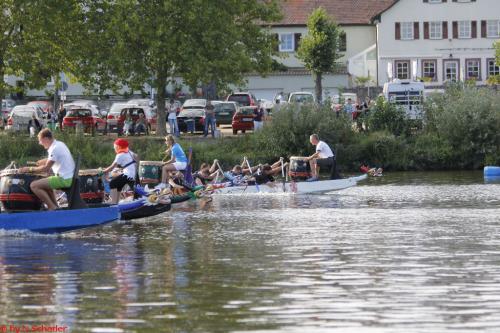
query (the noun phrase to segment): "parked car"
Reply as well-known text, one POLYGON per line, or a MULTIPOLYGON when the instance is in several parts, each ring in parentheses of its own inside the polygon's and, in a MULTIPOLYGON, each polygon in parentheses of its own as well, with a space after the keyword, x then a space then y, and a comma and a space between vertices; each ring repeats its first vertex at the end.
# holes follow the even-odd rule
POLYGON ((236 112, 238 108, 236 102, 222 102, 217 104, 216 104, 214 108, 216 120, 217 125, 224 124, 231 125, 233 117, 236 112))
POLYGON ((197 108, 191 108, 188 104, 188 108, 183 108, 177 117, 178 125, 180 132, 188 132, 187 120, 188 121, 194 120, 194 131, 204 131, 205 110, 199 107, 197 108))
POLYGON ((155 103, 154 100, 148 99, 132 99, 128 101, 127 100, 127 104, 131 104, 141 106, 146 106, 153 107, 155 103))
POLYGON ((13 108, 8 118, 7 123, 6 129, 14 131, 21 131, 28 130, 28 124, 34 114, 36 118, 39 121, 41 126, 44 127, 46 126, 46 120, 43 112, 41 108, 35 105, 18 105, 13 108))
POLYGON ((292 104, 293 103, 301 103, 299 104, 306 103, 313 103, 315 102, 315 98, 313 94, 309 92, 302 91, 300 92, 293 92, 289 94, 288 99, 288 103, 292 104))
POLYGON ((94 105, 84 104, 65 104, 64 106, 67 111, 66 115, 63 119, 62 125, 63 129, 74 128, 78 125, 82 126, 84 132, 90 133, 93 135, 98 132, 107 133, 107 124, 105 116, 99 112, 99 111, 94 105))
POLYGON ((203 109, 206 107, 207 101, 206 99, 187 99, 182 106, 181 111, 189 109, 203 109))
POLYGON ((254 95, 249 92, 236 92, 231 94, 227 97, 226 101, 231 101, 236 102, 240 105, 243 106, 253 106, 257 105, 257 100, 254 95))
POLYGON ((250 106, 248 107, 240 107, 234 115, 232 121, 232 126, 233 134, 237 134, 240 129, 244 134, 246 130, 253 130, 254 126, 253 122, 254 118, 254 110, 258 107, 254 106, 250 106))
MULTIPOLYGON (((129 107, 130 107, 130 104, 124 103, 113 103, 110 109, 107 114, 106 120, 107 124, 107 132, 110 133, 120 133, 119 126, 118 124, 121 117, 121 113, 124 108, 129 107)), ((121 121, 121 126, 123 126, 123 118, 121 121)))
POLYGON ((354 93, 341 93, 340 95, 336 95, 332 96, 332 109, 337 112, 342 111, 342 110, 350 97, 351 100, 353 105, 356 105, 358 98, 356 94, 354 93))
POLYGON ((29 105, 34 105, 38 106, 42 109, 44 113, 51 113, 53 110, 53 103, 50 101, 42 100, 38 100, 36 101, 32 101, 26 104, 29 105))
POLYGON ((2 104, 1 111, 2 119, 8 120, 7 119, 8 117, 13 108, 16 106, 16 102, 14 100, 10 99, 2 99, 2 104))
MULTIPOLYGON (((109 127, 110 130, 118 133, 118 135, 123 135, 123 131, 125 119, 128 113, 131 117, 133 122, 136 123, 140 116, 140 114, 144 114, 144 116, 146 123, 146 134, 148 134, 152 131, 156 131, 157 125, 157 120, 156 113, 148 106, 142 106, 136 105, 126 104, 126 106, 120 110, 119 114, 116 118, 115 126, 109 127)), ((134 133, 133 128, 131 131, 132 135, 134 133)))

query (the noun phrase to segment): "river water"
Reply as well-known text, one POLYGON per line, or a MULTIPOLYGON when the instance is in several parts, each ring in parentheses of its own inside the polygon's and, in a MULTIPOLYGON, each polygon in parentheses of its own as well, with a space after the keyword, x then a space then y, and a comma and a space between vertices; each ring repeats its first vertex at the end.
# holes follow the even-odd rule
POLYGON ((481 173, 461 173, 396 173, 370 179, 356 187, 326 195, 254 195, 217 197, 210 203, 197 201, 176 206, 172 211, 157 217, 56 236, 39 236, 27 233, 0 233, 0 332, 9 332, 10 327, 40 329, 40 325, 66 327, 65 332, 375 332, 500 332, 500 184, 484 184, 481 173))

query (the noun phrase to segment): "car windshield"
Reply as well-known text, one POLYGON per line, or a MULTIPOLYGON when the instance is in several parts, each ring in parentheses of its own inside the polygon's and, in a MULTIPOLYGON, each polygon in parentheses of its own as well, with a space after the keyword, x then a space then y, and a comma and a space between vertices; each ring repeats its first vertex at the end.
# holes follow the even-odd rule
POLYGON ((140 108, 126 108, 128 109, 123 109, 121 113, 124 115, 128 113, 129 114, 134 117, 139 115, 140 113, 144 114, 144 110, 140 108))
POLYGON ((290 98, 290 102, 304 103, 305 102, 312 102, 313 100, 313 96, 309 94, 292 94, 290 98))
POLYGON ((244 115, 252 115, 254 111, 255 108, 241 108, 238 113, 244 115))
POLYGON ((87 109, 71 109, 70 111, 69 109, 67 116, 72 117, 88 117, 92 115, 91 110, 87 109))
POLYGON ((178 117, 187 117, 191 118, 192 117, 201 117, 204 115, 204 111, 205 110, 197 108, 199 109, 190 109, 184 110, 179 113, 178 117))
POLYGON ((188 109, 201 108, 199 107, 204 108, 206 105, 206 100, 204 99, 192 99, 190 100, 186 100, 183 106, 184 109, 188 109))
POLYGON ((218 112, 231 112, 236 110, 235 105, 232 103, 222 103, 215 105, 215 111, 218 112))
POLYGON ((237 94, 229 96, 228 101, 233 101, 239 103, 243 105, 247 105, 250 103, 250 99, 248 95, 242 95, 244 94, 239 95, 235 95, 237 94))

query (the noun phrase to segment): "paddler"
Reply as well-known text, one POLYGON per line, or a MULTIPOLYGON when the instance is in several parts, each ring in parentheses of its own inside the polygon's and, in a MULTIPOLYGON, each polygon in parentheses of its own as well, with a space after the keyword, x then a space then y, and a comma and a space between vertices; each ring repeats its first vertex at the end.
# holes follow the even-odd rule
POLYGON ((37 161, 35 167, 23 167, 19 169, 19 173, 47 173, 51 168, 55 176, 52 176, 34 181, 29 185, 32 191, 42 202, 46 204, 48 210, 54 210, 58 208, 57 201, 54 192, 55 189, 65 189, 71 187, 73 176, 75 169, 75 163, 71 154, 67 146, 62 142, 54 139, 52 132, 46 128, 38 132, 38 138, 39 144, 43 146, 48 152, 48 158, 37 161))
POLYGON ((127 185, 132 189, 134 189, 136 172, 137 172, 137 164, 138 156, 129 149, 129 144, 127 140, 120 138, 114 141, 114 148, 116 155, 112 164, 106 168, 102 169, 102 173, 108 173, 116 168, 120 168, 124 171, 122 173, 112 178, 110 184, 111 204, 117 204, 119 200, 119 196, 124 186, 127 185))
POLYGON ((175 142, 175 139, 173 135, 168 135, 164 138, 168 149, 164 152, 168 155, 170 154, 170 159, 166 162, 162 169, 162 178, 161 183, 156 186, 155 189, 161 190, 168 187, 167 183, 171 177, 170 173, 176 171, 182 171, 186 169, 188 161, 187 157, 182 148, 179 144, 175 142))

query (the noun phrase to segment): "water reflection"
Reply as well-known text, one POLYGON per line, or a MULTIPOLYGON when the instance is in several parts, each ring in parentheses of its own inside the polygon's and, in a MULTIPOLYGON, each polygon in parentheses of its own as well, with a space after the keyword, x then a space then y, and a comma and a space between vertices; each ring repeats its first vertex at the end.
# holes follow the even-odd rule
POLYGON ((500 326, 500 241, 496 238, 500 230, 500 184, 483 184, 482 174, 414 174, 408 173, 372 179, 365 185, 328 195, 291 196, 282 195, 226 196, 202 204, 190 201, 159 217, 53 237, 6 233, 0 234, 0 323, 66 325, 77 331, 110 332, 154 331, 163 332, 235 331, 320 332, 496 332, 500 326))

